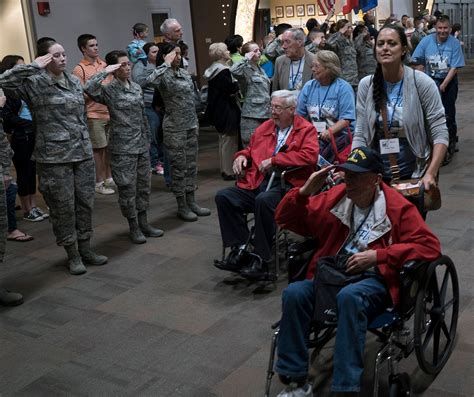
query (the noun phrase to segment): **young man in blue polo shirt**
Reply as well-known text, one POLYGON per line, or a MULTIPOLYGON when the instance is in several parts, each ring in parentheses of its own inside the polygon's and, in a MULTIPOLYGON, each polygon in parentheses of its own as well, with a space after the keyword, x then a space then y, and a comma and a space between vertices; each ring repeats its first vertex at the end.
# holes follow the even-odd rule
POLYGON ((445 108, 447 125, 449 132, 449 147, 446 157, 445 164, 450 161, 455 151, 457 139, 456 111, 455 104, 458 92, 458 88, 457 69, 465 66, 464 56, 459 41, 450 34, 451 29, 451 25, 448 17, 442 14, 438 19, 435 26, 437 32, 423 38, 412 55, 412 63, 434 79, 439 88, 443 105, 445 108))

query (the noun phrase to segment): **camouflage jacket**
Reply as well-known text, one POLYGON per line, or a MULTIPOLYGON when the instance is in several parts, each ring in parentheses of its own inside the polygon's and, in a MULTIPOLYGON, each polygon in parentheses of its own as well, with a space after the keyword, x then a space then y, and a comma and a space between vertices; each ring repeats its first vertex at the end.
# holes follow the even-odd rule
POLYGON ((150 85, 158 89, 162 97, 165 107, 165 114, 163 124, 163 130, 180 131, 196 128, 198 127, 198 121, 195 108, 194 95, 194 86, 191 77, 187 71, 181 68, 176 70, 165 64, 163 64, 149 73, 147 79, 150 85))
POLYGON ((115 78, 108 85, 102 85, 102 81, 107 77, 107 73, 104 71, 94 75, 91 79, 87 81, 84 88, 87 94, 95 101, 107 105, 110 116, 110 131, 108 147, 111 153, 122 153, 139 154, 147 151, 149 142, 149 130, 147 120, 144 111, 144 103, 142 90, 138 84, 129 80, 129 88, 115 78))
MULTIPOLYGON (((13 153, 10 146, 3 128, 1 121, 0 122, 0 175, 2 176, 9 175, 11 159, 13 153)), ((0 181, 1 184, 4 181, 0 181)))
POLYGON ((342 73, 340 77, 347 81, 352 87, 357 86, 359 81, 358 74, 357 57, 357 53, 353 43, 343 35, 339 31, 331 36, 328 40, 328 44, 334 48, 334 52, 338 55, 341 65, 342 73))
POLYGON ((375 73, 377 62, 374 56, 374 49, 371 44, 371 43, 364 40, 364 36, 361 34, 354 39, 354 43, 357 53, 358 74, 359 80, 368 75, 375 73))
POLYGON ((0 75, 0 86, 14 95, 21 97, 27 104, 32 114, 36 140, 33 156, 39 163, 63 163, 81 161, 92 157, 92 147, 86 122, 85 103, 83 89, 78 78, 64 72, 64 82, 53 79, 46 71, 41 71, 37 64, 33 63, 29 65, 20 65, 0 75))
POLYGON ((270 80, 260 66, 251 64, 245 56, 241 61, 233 65, 230 70, 233 76, 238 80, 244 99, 241 114, 244 117, 249 117, 253 118, 266 119, 270 117, 270 112, 269 108, 270 104, 270 80))

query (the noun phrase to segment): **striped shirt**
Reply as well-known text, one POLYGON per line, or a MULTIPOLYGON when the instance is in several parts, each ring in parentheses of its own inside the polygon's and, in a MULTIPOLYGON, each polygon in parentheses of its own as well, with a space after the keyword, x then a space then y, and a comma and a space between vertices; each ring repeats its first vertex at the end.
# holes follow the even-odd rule
MULTIPOLYGON (((83 87, 87 81, 94 75, 105 69, 107 65, 106 62, 98 58, 95 63, 91 63, 86 59, 82 59, 75 67, 72 72, 72 74, 79 78, 83 87)), ((109 119, 109 115, 107 107, 104 105, 93 101, 86 96, 86 106, 87 118, 94 119, 109 119)), ((112 76, 108 76, 103 83, 108 84, 112 80, 112 76)))

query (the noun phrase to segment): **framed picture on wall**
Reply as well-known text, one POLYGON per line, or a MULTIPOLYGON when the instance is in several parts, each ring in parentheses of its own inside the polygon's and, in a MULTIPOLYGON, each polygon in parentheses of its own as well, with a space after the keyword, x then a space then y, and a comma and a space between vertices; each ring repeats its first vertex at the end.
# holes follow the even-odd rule
POLYGON ((275 8, 275 12, 276 18, 283 18, 284 16, 284 7, 282 6, 276 6, 275 8))
POLYGON ((286 6, 285 9, 286 13, 286 17, 289 18, 295 17, 294 16, 294 6, 286 6))
POLYGON ((299 17, 304 17, 305 15, 305 6, 303 5, 296 5, 296 16, 299 17))
POLYGON ((315 16, 315 4, 308 4, 306 5, 307 15, 310 16, 315 16))

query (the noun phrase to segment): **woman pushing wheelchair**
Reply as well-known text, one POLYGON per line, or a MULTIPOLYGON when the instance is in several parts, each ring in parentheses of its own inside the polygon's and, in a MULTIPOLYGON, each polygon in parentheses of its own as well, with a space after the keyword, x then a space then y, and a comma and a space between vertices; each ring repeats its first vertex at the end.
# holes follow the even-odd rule
POLYGON ((316 239, 318 247, 308 269, 307 279, 290 284, 283 292, 283 312, 280 324, 276 370, 286 387, 278 396, 312 396, 311 386, 307 382, 309 358, 307 343, 313 319, 315 302, 315 291, 313 280, 317 262, 321 257, 347 255, 345 273, 350 276, 357 275, 356 279, 341 289, 336 296, 337 316, 337 326, 334 353, 334 367, 331 391, 342 393, 358 393, 364 366, 363 361, 366 329, 369 323, 387 308, 392 306, 396 307, 399 301, 399 272, 404 263, 410 260, 432 261, 440 256, 440 242, 425 223, 416 207, 404 198, 399 193, 382 182, 383 162, 379 153, 366 147, 359 147, 351 152, 346 163, 336 167, 345 173, 345 183, 319 194, 328 174, 334 167, 328 167, 312 174, 303 187, 292 189, 278 205, 275 217, 278 225, 303 236, 310 236, 316 239))

